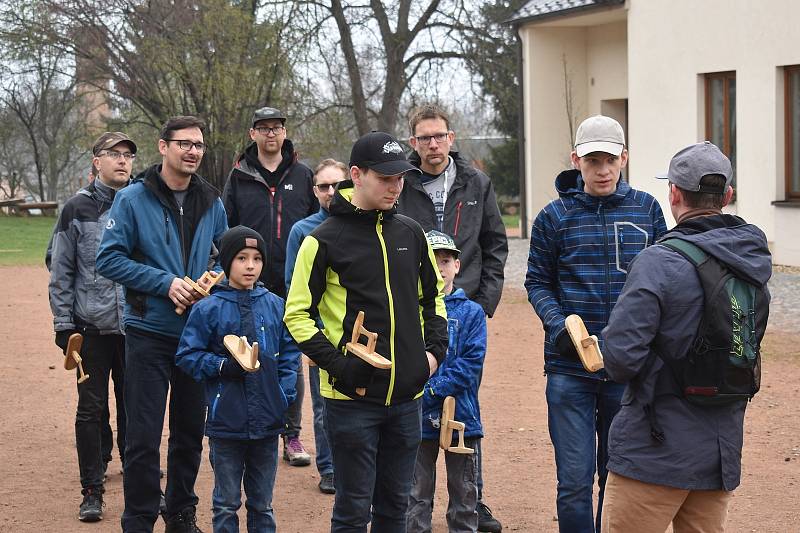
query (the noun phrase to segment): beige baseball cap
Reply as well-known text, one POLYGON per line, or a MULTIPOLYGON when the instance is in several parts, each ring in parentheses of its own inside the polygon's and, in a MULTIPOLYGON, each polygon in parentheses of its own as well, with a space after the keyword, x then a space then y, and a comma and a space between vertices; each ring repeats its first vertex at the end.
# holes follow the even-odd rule
POLYGON ((584 120, 580 125, 577 131, 574 148, 578 157, 582 157, 593 152, 603 152, 618 156, 621 154, 625 146, 625 142, 624 133, 621 125, 615 120, 609 117, 601 115, 595 115, 584 120))
POLYGON ((104 132, 95 142, 92 151, 95 156, 99 155, 103 150, 107 150, 118 144, 123 142, 128 143, 133 154, 137 153, 137 146, 124 132, 104 132))

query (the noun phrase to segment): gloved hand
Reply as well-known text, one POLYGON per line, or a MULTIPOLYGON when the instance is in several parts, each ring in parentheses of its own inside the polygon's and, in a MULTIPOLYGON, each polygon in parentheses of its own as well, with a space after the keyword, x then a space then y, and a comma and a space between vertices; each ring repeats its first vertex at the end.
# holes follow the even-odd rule
POLYGON ((235 359, 230 357, 224 361, 220 367, 220 376, 225 378, 232 379, 242 379, 245 375, 247 373, 235 359))
POLYGON ((344 361, 342 374, 338 379, 342 385, 351 388, 364 388, 368 386, 372 380, 373 374, 377 369, 353 354, 348 354, 344 361))
POLYGON ((56 331, 55 336, 55 343, 62 351, 66 356, 66 350, 70 336, 78 331, 75 330, 64 330, 60 331, 56 331))
POLYGON ((563 359, 580 361, 579 356, 574 344, 567 331, 565 330, 556 340, 555 345, 558 352, 563 359))

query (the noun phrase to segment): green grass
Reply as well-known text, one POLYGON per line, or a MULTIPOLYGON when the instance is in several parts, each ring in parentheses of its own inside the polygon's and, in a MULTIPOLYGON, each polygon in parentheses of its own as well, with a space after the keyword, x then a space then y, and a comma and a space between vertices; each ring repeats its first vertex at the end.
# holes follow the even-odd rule
POLYGON ((504 226, 507 228, 518 228, 520 219, 519 214, 513 215, 502 215, 504 226))
POLYGON ((18 217, 14 216, 0 216, 0 266, 43 265, 46 250, 56 219, 55 217, 41 216, 18 217))

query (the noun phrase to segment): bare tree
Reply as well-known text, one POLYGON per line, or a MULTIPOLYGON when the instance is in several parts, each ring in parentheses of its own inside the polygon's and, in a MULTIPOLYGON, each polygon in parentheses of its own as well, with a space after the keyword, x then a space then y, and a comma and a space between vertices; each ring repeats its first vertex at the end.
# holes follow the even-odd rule
POLYGON ((1 108, 0 113, 0 190, 5 198, 15 198, 20 191, 23 183, 24 176, 31 166, 29 152, 24 141, 24 132, 16 118, 7 108, 1 108))
POLYGON ((405 0, 383 2, 379 0, 360 1, 333 0, 329 1, 307 0, 293 1, 275 0, 266 4, 273 6, 299 5, 295 17, 288 22, 304 30, 308 40, 317 50, 310 68, 331 83, 330 106, 350 107, 359 136, 376 127, 381 131, 396 132, 403 97, 413 80, 439 70, 446 61, 464 59, 463 40, 467 33, 480 31, 471 25, 471 13, 466 0, 431 0, 424 2, 405 0))

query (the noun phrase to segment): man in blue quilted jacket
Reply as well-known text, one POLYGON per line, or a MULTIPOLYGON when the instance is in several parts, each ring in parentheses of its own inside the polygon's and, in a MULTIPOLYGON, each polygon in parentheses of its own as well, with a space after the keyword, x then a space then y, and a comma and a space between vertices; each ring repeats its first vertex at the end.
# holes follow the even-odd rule
POLYGON ((533 224, 525 285, 529 299, 545 328, 545 366, 549 433, 554 447, 557 472, 557 510, 560 532, 579 533, 599 531, 604 487, 607 474, 607 435, 613 417, 619 409, 624 386, 611 381, 603 370, 591 374, 583 367, 564 325, 566 316, 577 313, 583 320, 589 333, 598 336, 602 351, 603 341, 601 333, 626 280, 628 266, 634 257, 667 231, 661 207, 651 195, 631 188, 620 176, 628 158, 623 129, 613 118, 597 115, 587 119, 579 126, 571 158, 574 168, 560 173, 554 181, 559 198, 548 204, 537 216, 533 224), (597 514, 593 517, 592 494, 595 470, 598 474, 599 498, 597 514))

